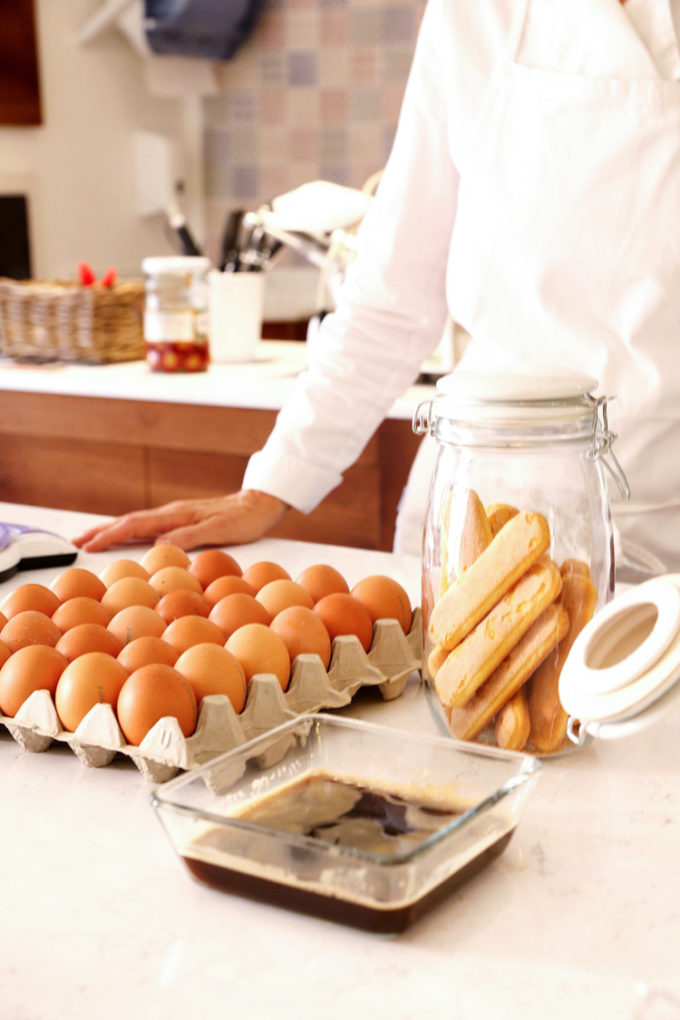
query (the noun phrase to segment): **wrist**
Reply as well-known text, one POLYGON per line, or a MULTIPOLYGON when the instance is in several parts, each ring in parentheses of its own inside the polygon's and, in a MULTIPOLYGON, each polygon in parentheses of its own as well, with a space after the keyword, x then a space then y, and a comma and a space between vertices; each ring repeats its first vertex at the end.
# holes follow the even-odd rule
POLYGON ((281 516, 290 509, 290 504, 271 494, 258 489, 245 489, 241 491, 244 501, 254 510, 260 510, 281 516))

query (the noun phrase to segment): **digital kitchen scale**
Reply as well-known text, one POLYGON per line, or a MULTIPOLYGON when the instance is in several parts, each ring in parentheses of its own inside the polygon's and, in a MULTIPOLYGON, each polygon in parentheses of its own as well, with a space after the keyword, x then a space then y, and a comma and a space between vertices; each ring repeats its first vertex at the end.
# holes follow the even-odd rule
POLYGON ((77 548, 61 536, 50 532, 14 523, 0 522, 0 582, 4 581, 20 570, 37 569, 74 563, 78 553, 77 548))

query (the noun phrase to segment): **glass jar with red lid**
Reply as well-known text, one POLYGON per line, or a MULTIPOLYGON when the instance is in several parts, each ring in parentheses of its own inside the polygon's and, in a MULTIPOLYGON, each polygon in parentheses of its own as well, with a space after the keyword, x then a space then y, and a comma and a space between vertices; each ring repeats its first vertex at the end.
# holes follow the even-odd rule
POLYGON ((209 329, 208 284, 209 259, 201 256, 158 256, 145 258, 142 263, 145 282, 144 334, 147 362, 153 372, 205 372, 209 362, 209 329))

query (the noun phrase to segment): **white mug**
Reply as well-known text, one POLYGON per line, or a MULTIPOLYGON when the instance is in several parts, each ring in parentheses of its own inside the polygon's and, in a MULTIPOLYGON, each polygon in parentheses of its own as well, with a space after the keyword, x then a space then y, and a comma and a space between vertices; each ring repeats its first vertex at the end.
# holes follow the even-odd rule
POLYGON ((261 335, 262 327, 265 271, 222 272, 215 270, 209 274, 210 354, 212 363, 248 362, 254 360, 261 335))

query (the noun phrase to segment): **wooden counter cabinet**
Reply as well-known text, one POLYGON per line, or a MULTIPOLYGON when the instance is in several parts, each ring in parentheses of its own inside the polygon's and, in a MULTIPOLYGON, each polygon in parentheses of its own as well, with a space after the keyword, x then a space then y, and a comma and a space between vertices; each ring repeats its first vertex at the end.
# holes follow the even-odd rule
MULTIPOLYGON (((181 498, 214 496, 238 489, 249 456, 262 446, 275 422, 276 411, 270 410, 7 390, 0 390, 0 500, 113 515, 181 498)), ((387 419, 372 437, 355 465, 348 470, 342 484, 309 516, 292 511, 273 532, 274 536, 389 551, 392 546, 396 508, 420 439, 413 435, 409 420, 387 419)))

